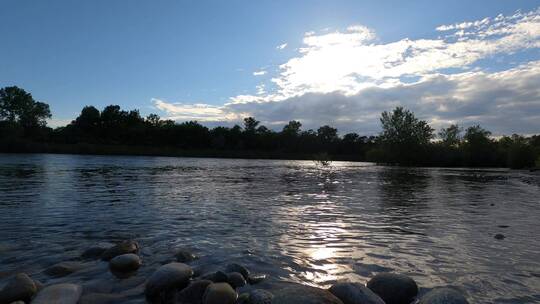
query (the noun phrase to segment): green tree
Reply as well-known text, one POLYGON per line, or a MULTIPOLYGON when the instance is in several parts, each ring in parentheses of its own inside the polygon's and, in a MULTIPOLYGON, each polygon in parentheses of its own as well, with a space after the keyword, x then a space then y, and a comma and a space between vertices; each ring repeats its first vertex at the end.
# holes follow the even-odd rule
POLYGON ((300 132, 302 124, 298 121, 292 120, 293 121, 289 121, 289 123, 283 127, 282 133, 287 135, 298 136, 300 132))
POLYGON ((442 144, 447 147, 458 147, 462 140, 461 135, 462 130, 457 124, 453 124, 446 128, 442 128, 438 134, 442 144))
POLYGON ((464 137, 464 148, 466 155, 468 166, 488 166, 495 165, 496 158, 496 154, 493 140, 490 138, 491 132, 483 128, 479 124, 466 129, 464 137))
POLYGON ((46 126, 46 119, 51 117, 51 113, 48 104, 35 101, 30 93, 28 93, 24 90, 15 86, 7 87, 0 89, 0 120, 4 120, 13 123, 17 123, 24 128, 27 129, 46 126))
POLYGON ((244 119, 244 128, 245 132, 251 133, 255 133, 257 128, 260 123, 260 122, 256 120, 252 117, 247 117, 245 118, 244 119))
POLYGON ((420 120, 414 116, 412 112, 401 107, 397 107, 391 112, 384 111, 381 116, 380 120, 382 125, 382 130, 379 139, 383 146, 382 148, 387 161, 405 164, 409 164, 421 162, 425 158, 426 149, 433 137, 433 130, 426 121, 420 120))

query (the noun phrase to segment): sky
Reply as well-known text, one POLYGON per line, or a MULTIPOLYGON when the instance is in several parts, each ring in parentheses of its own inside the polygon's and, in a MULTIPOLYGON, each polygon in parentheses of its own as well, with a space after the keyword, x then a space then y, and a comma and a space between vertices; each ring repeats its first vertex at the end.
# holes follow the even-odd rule
POLYGON ((456 122, 464 126, 479 124, 496 134, 540 134, 540 1, 511 0, 461 1, 321 1, 313 0, 225 1, 147 1, 127 0, 59 1, 0 0, 0 87, 16 85, 32 93, 35 99, 49 104, 53 115, 48 125, 55 127, 68 124, 86 104, 101 108, 116 103, 124 109, 139 109, 143 116, 153 113, 178 121, 195 120, 209 126, 239 124, 245 116, 253 116, 270 128, 278 130, 290 120, 300 120, 305 130, 327 124, 337 127, 340 131, 371 135, 380 131, 379 114, 400 105, 406 107, 437 129, 456 122))

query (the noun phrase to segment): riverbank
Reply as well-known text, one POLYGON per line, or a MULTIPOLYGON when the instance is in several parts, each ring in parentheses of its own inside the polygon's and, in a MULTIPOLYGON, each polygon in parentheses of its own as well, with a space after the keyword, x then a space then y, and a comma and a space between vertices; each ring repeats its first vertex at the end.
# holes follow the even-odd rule
POLYGON ((407 304, 411 303, 432 304, 468 304, 466 298, 456 289, 446 287, 434 288, 420 297, 417 283, 411 278, 403 274, 381 273, 374 276, 365 285, 361 282, 338 282, 326 289, 290 282, 276 278, 272 279, 263 274, 255 274, 243 265, 236 263, 219 266, 220 270, 208 272, 201 266, 193 267, 188 264, 198 259, 198 255, 186 249, 176 249, 147 277, 137 277, 137 272, 144 262, 139 254, 141 249, 137 241, 127 240, 111 246, 96 245, 81 252, 78 258, 54 264, 41 271, 48 276, 48 281, 42 282, 32 279, 27 273, 18 273, 9 277, 0 292, 0 303, 71 304, 146 303, 221 304, 358 304, 407 304), (113 287, 106 281, 90 280, 90 284, 82 285, 70 281, 70 275, 78 273, 93 273, 97 271, 110 271, 117 279, 113 287))

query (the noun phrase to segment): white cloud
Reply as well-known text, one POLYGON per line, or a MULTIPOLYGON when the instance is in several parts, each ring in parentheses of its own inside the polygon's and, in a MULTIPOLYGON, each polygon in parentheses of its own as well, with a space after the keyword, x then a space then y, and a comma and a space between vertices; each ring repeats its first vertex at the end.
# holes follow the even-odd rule
POLYGON ((266 72, 268 71, 262 70, 257 71, 253 72, 253 75, 256 76, 262 76, 268 73, 266 72))
POLYGON ((288 45, 287 43, 285 43, 278 45, 276 48, 276 49, 281 50, 285 49, 288 45))
MULTIPOLYGON (((199 105, 196 110, 199 115, 207 110, 215 121, 231 121, 251 114, 267 124, 300 118, 310 128, 326 123, 333 124, 345 130, 376 132, 378 128, 378 117, 381 111, 388 110, 397 105, 404 105, 435 125, 462 121, 466 123, 482 123, 496 132, 507 133, 515 132, 534 133, 540 128, 540 99, 540 63, 538 54, 527 63, 497 72, 490 72, 476 64, 481 60, 502 59, 506 56, 521 52, 540 48, 540 9, 526 13, 519 12, 509 16, 501 15, 480 20, 439 26, 436 30, 444 33, 443 37, 411 40, 407 38, 393 42, 379 43, 373 30, 360 25, 350 26, 344 31, 307 32, 303 38, 303 45, 296 56, 279 66, 279 73, 271 79, 272 91, 260 85, 256 89, 256 94, 237 95, 230 98, 230 102, 220 107, 199 105)), ((175 105, 176 113, 182 112, 187 105, 175 105)), ((194 110, 186 108, 187 113, 194 110)))

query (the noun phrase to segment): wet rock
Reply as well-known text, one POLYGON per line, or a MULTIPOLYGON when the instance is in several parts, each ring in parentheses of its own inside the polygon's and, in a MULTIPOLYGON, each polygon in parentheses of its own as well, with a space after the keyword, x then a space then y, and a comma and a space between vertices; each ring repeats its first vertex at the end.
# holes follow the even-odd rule
POLYGON ((255 290, 250 291, 248 301, 245 303, 250 304, 271 304, 272 302, 273 297, 274 297, 272 293, 266 290, 260 289, 255 289, 255 290))
POLYGON ((90 293, 82 296, 78 304, 112 304, 122 302, 123 297, 121 295, 115 294, 90 293))
POLYGON ((493 237, 498 240, 502 240, 506 237, 502 234, 497 234, 493 237))
POLYGON ((99 259, 102 255, 108 248, 107 246, 103 245, 97 245, 92 247, 91 247, 86 250, 81 254, 81 258, 86 259, 99 259))
POLYGON ((216 271, 218 272, 209 273, 202 276, 201 275, 201 279, 208 280, 209 280, 215 283, 226 282, 228 281, 228 277, 227 274, 221 271, 216 271))
POLYGON ((233 288, 227 283, 211 283, 206 289, 203 298, 203 304, 234 304, 237 299, 237 294, 233 288))
POLYGON ((432 290, 423 296, 419 303, 422 304, 470 304, 467 300, 461 293, 454 289, 445 287, 440 287, 442 288, 437 288, 432 290))
POLYGON ((207 287, 213 282, 209 280, 196 280, 191 282, 188 286, 181 291, 178 296, 178 300, 182 303, 198 304, 202 303, 203 296, 207 287))
POLYGON ((145 293, 147 297, 152 298, 157 296, 161 293, 170 291, 178 288, 182 288, 188 285, 190 279, 193 273, 192 269, 187 264, 173 262, 159 267, 148 279, 145 288, 145 293))
POLYGON ((243 279, 248 280, 249 278, 250 273, 248 269, 241 265, 236 263, 230 263, 232 264, 228 264, 225 269, 225 272, 229 273, 233 272, 237 272, 241 274, 245 278, 243 279))
POLYGON ((253 285, 261 282, 267 278, 267 275, 263 274, 250 274, 247 280, 249 284, 253 285))
POLYGON ((293 284, 281 289, 274 292, 274 296, 271 303, 275 304, 343 304, 343 302, 332 294, 329 291, 309 286, 297 284, 293 284))
POLYGON ((249 304, 249 294, 247 293, 243 293, 239 295, 237 300, 236 303, 237 304, 249 304))
POLYGON ((186 249, 180 249, 175 253, 175 257, 177 262, 186 263, 199 259, 199 257, 190 251, 186 249))
POLYGON ((23 301, 29 301, 34 295, 37 291, 37 287, 34 282, 27 274, 23 273, 19 273, 10 279, 4 287, 0 292, 0 303, 9 303, 20 300, 23 301))
POLYGON ((376 294, 362 284, 358 283, 336 283, 328 290, 345 304, 385 304, 385 302, 376 294))
POLYGON ((241 274, 237 272, 232 272, 227 274, 227 281, 234 289, 239 288, 244 286, 247 284, 246 281, 242 275, 243 274, 241 274))
POLYGON ((50 267, 45 270, 45 274, 46 274, 53 277, 62 277, 70 274, 76 272, 85 268, 85 266, 83 263, 76 261, 64 261, 66 262, 61 262, 50 267))
POLYGON ((129 254, 125 254, 119 255, 111 259, 109 265, 112 270, 118 272, 129 272, 137 270, 141 266, 142 262, 139 256, 130 252, 129 254))
POLYGON ((119 255, 131 253, 137 254, 139 250, 139 246, 137 242, 130 240, 129 240, 118 244, 104 251, 100 258, 103 260, 108 261, 115 257, 119 255))
POLYGON ((386 304, 407 304, 411 303, 418 293, 418 288, 416 282, 411 278, 402 274, 386 273, 381 273, 372 278, 367 284, 367 287, 383 299, 386 304))
POLYGON ((14 302, 9 303, 11 304, 25 304, 25 302, 23 301, 16 301, 14 302))
POLYGON ((32 302, 32 304, 77 304, 81 296, 82 292, 81 286, 74 284, 65 283, 61 284, 57 284, 48 286, 41 290, 37 295, 32 302))

